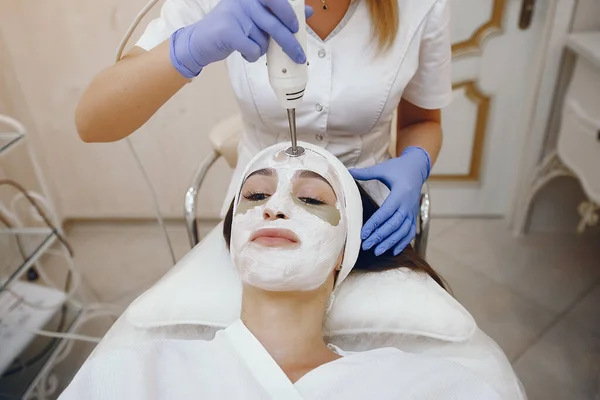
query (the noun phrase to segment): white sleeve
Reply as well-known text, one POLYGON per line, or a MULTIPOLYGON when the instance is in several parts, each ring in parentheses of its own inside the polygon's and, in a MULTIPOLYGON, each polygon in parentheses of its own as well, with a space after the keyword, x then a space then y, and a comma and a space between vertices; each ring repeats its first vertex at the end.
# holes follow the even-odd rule
POLYGON ((421 39, 418 69, 403 93, 403 98, 416 106, 426 109, 440 109, 450 104, 452 97, 452 83, 451 68, 452 56, 450 32, 450 7, 447 0, 438 0, 430 12, 426 22, 425 30, 421 39))
POLYGON ((148 377, 144 377, 144 364, 140 361, 137 353, 130 350, 106 354, 86 361, 70 383, 57 400, 78 400, 82 399, 91 400, 118 399, 136 399, 143 398, 145 388, 147 384, 148 377))
POLYGON ((170 37, 172 33, 178 29, 192 24, 203 18, 207 11, 205 5, 201 4, 201 0, 166 0, 161 9, 160 16, 149 23, 144 32, 135 45, 145 50, 150 50, 170 37))

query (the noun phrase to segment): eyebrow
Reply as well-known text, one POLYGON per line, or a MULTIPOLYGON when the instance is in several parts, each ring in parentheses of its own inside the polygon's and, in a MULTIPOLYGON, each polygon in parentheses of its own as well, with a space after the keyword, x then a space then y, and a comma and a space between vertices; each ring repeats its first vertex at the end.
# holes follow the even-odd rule
POLYGON ((272 168, 264 168, 253 172, 245 179, 247 179, 254 175, 271 176, 275 175, 272 168))
POLYGON ((309 170, 302 170, 298 176, 300 178, 314 178, 319 179, 329 184, 329 183, 324 177, 319 174, 309 170))
MULTIPOLYGON (((300 170, 299 172, 298 178, 309 178, 318 179, 326 183, 333 191, 333 188, 330 183, 324 177, 317 173, 309 170, 300 170)), ((267 176, 270 177, 274 176, 274 168, 264 168, 253 172, 246 178, 246 180, 255 175, 267 176)))

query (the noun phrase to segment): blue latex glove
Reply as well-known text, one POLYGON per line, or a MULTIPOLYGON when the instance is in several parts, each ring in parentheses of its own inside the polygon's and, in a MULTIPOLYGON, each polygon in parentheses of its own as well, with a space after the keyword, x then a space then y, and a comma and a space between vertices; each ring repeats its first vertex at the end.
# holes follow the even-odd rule
POLYGON ((411 241, 416 235, 416 222, 422 186, 429 176, 431 165, 430 157, 426 151, 419 147, 413 146, 405 149, 400 156, 368 168, 356 169, 350 169, 350 173, 357 180, 371 180, 376 179, 382 182, 390 189, 390 193, 382 205, 364 225, 361 234, 363 241, 363 249, 367 250, 375 246, 375 254, 379 256, 393 247, 395 255, 399 254, 411 241))
MULTIPOLYGON (((184 77, 189 78, 197 76, 206 65, 225 59, 235 51, 239 51, 248 62, 255 62, 266 53, 270 36, 274 39, 291 59, 301 64, 306 63, 306 57, 302 48, 293 35, 299 29, 298 20, 291 6, 287 0, 221 0, 214 9, 201 20, 189 26, 180 29, 172 34, 170 46, 170 58, 173 65, 184 77)), ((312 8, 307 7, 307 16, 312 15, 312 8)))

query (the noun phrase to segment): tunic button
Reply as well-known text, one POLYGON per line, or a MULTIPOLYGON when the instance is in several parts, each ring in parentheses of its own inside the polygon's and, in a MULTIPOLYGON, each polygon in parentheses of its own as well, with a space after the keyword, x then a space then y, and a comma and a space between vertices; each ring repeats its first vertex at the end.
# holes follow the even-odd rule
POLYGON ((319 134, 316 134, 315 137, 318 141, 322 141, 323 139, 323 135, 319 134))
POLYGON ((321 112, 323 110, 323 106, 319 103, 318 102, 315 106, 316 111, 321 112))
POLYGON ((325 49, 321 49, 318 51, 318 55, 320 58, 324 58, 326 55, 326 51, 325 49))

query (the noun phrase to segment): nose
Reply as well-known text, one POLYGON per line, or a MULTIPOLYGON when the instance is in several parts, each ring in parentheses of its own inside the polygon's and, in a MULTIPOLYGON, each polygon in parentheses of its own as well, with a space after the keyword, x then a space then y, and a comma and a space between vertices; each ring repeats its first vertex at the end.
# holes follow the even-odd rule
POLYGON ((263 218, 266 220, 287 219, 288 219, 288 216, 282 211, 276 211, 271 207, 265 207, 264 211, 263 212, 263 218))

